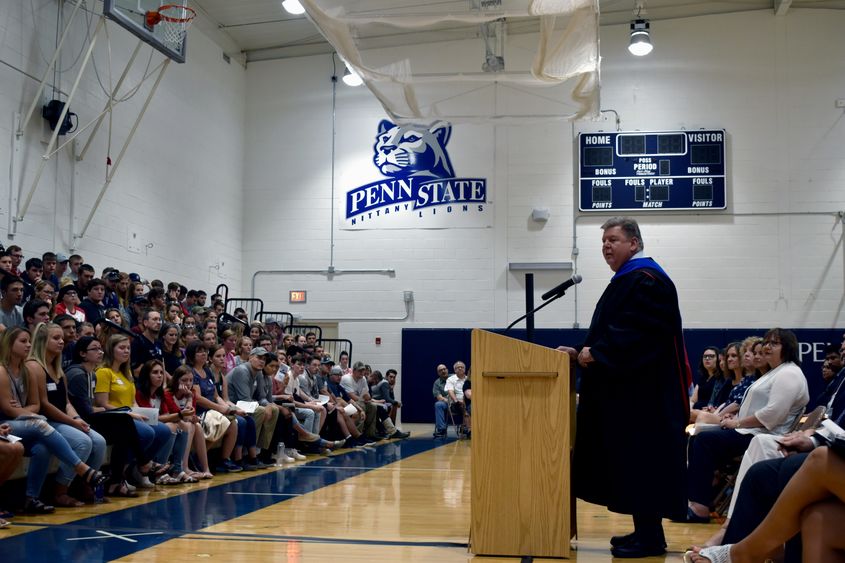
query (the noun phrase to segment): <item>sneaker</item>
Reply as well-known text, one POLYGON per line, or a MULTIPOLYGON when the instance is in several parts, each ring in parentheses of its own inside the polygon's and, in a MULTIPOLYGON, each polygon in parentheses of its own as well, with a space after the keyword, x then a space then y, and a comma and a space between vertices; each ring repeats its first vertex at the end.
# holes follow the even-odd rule
POLYGON ((333 449, 331 450, 338 449, 344 447, 344 446, 346 442, 345 440, 339 440, 335 441, 332 441, 328 442, 329 446, 329 449, 333 449))
POLYGON ((446 430, 436 430, 433 435, 435 439, 440 438, 444 438, 448 435, 446 430))
POLYGON ((245 458, 241 460, 241 466, 244 471, 254 471, 258 469, 258 467, 255 463, 255 460, 250 460, 245 458))
POLYGON ((296 461, 302 461, 308 459, 294 448, 286 448, 285 453, 291 461, 291 462, 296 461))
POLYGON ((400 431, 402 430, 396 429, 392 434, 387 437, 390 439, 405 439, 409 437, 411 433, 400 431))
POLYGON ((229 459, 225 459, 221 464, 216 467, 216 473, 232 473, 239 472, 243 470, 243 468, 229 459))
POLYGON ((280 459, 277 456, 276 463, 280 465, 285 464, 294 463, 296 460, 292 457, 286 454, 283 454, 280 459))
POLYGON ((258 469, 265 469, 272 466, 273 465, 272 463, 268 464, 264 462, 264 461, 260 459, 257 459, 252 462, 256 467, 258 469))

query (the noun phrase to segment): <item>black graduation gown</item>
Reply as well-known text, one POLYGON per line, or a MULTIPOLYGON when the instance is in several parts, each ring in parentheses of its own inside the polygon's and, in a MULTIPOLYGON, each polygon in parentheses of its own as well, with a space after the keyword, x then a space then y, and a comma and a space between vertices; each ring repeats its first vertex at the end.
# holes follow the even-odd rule
POLYGON ((686 442, 684 430, 689 418, 688 386, 691 380, 689 366, 684 347, 677 293, 672 281, 656 269, 642 268, 620 276, 611 281, 597 304, 584 346, 590 346, 595 362, 581 371, 581 385, 577 418, 573 475, 576 496, 588 502, 603 505, 613 512, 628 514, 658 514, 664 517, 680 517, 686 515, 686 442))

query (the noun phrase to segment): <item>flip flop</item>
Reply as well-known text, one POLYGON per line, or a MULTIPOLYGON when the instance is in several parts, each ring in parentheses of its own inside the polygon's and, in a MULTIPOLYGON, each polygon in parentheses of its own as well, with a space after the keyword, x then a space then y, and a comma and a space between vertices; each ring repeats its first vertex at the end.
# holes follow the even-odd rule
POLYGON ((692 555, 697 555, 708 559, 712 563, 731 563, 730 550, 733 544, 728 544, 724 545, 708 547, 703 548, 697 553, 691 550, 685 552, 683 557, 685 563, 693 563, 692 555))

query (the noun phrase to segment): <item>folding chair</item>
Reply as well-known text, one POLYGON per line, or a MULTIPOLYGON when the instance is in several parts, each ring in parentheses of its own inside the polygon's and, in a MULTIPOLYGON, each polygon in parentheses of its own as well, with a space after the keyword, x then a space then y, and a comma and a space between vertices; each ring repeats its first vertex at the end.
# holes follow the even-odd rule
POLYGON ((465 439, 468 435, 468 431, 466 427, 465 422, 467 416, 464 403, 455 402, 450 399, 449 402, 449 407, 447 410, 451 424, 456 430, 456 436, 460 439, 465 439))

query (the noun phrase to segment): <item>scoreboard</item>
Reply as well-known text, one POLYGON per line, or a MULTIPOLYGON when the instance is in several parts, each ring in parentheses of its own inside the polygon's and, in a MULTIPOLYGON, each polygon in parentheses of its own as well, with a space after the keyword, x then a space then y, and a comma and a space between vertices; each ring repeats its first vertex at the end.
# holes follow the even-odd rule
POLYGON ((604 132, 579 134, 579 207, 581 211, 635 210, 726 209, 725 154, 725 130, 713 130, 642 132, 604 132))

